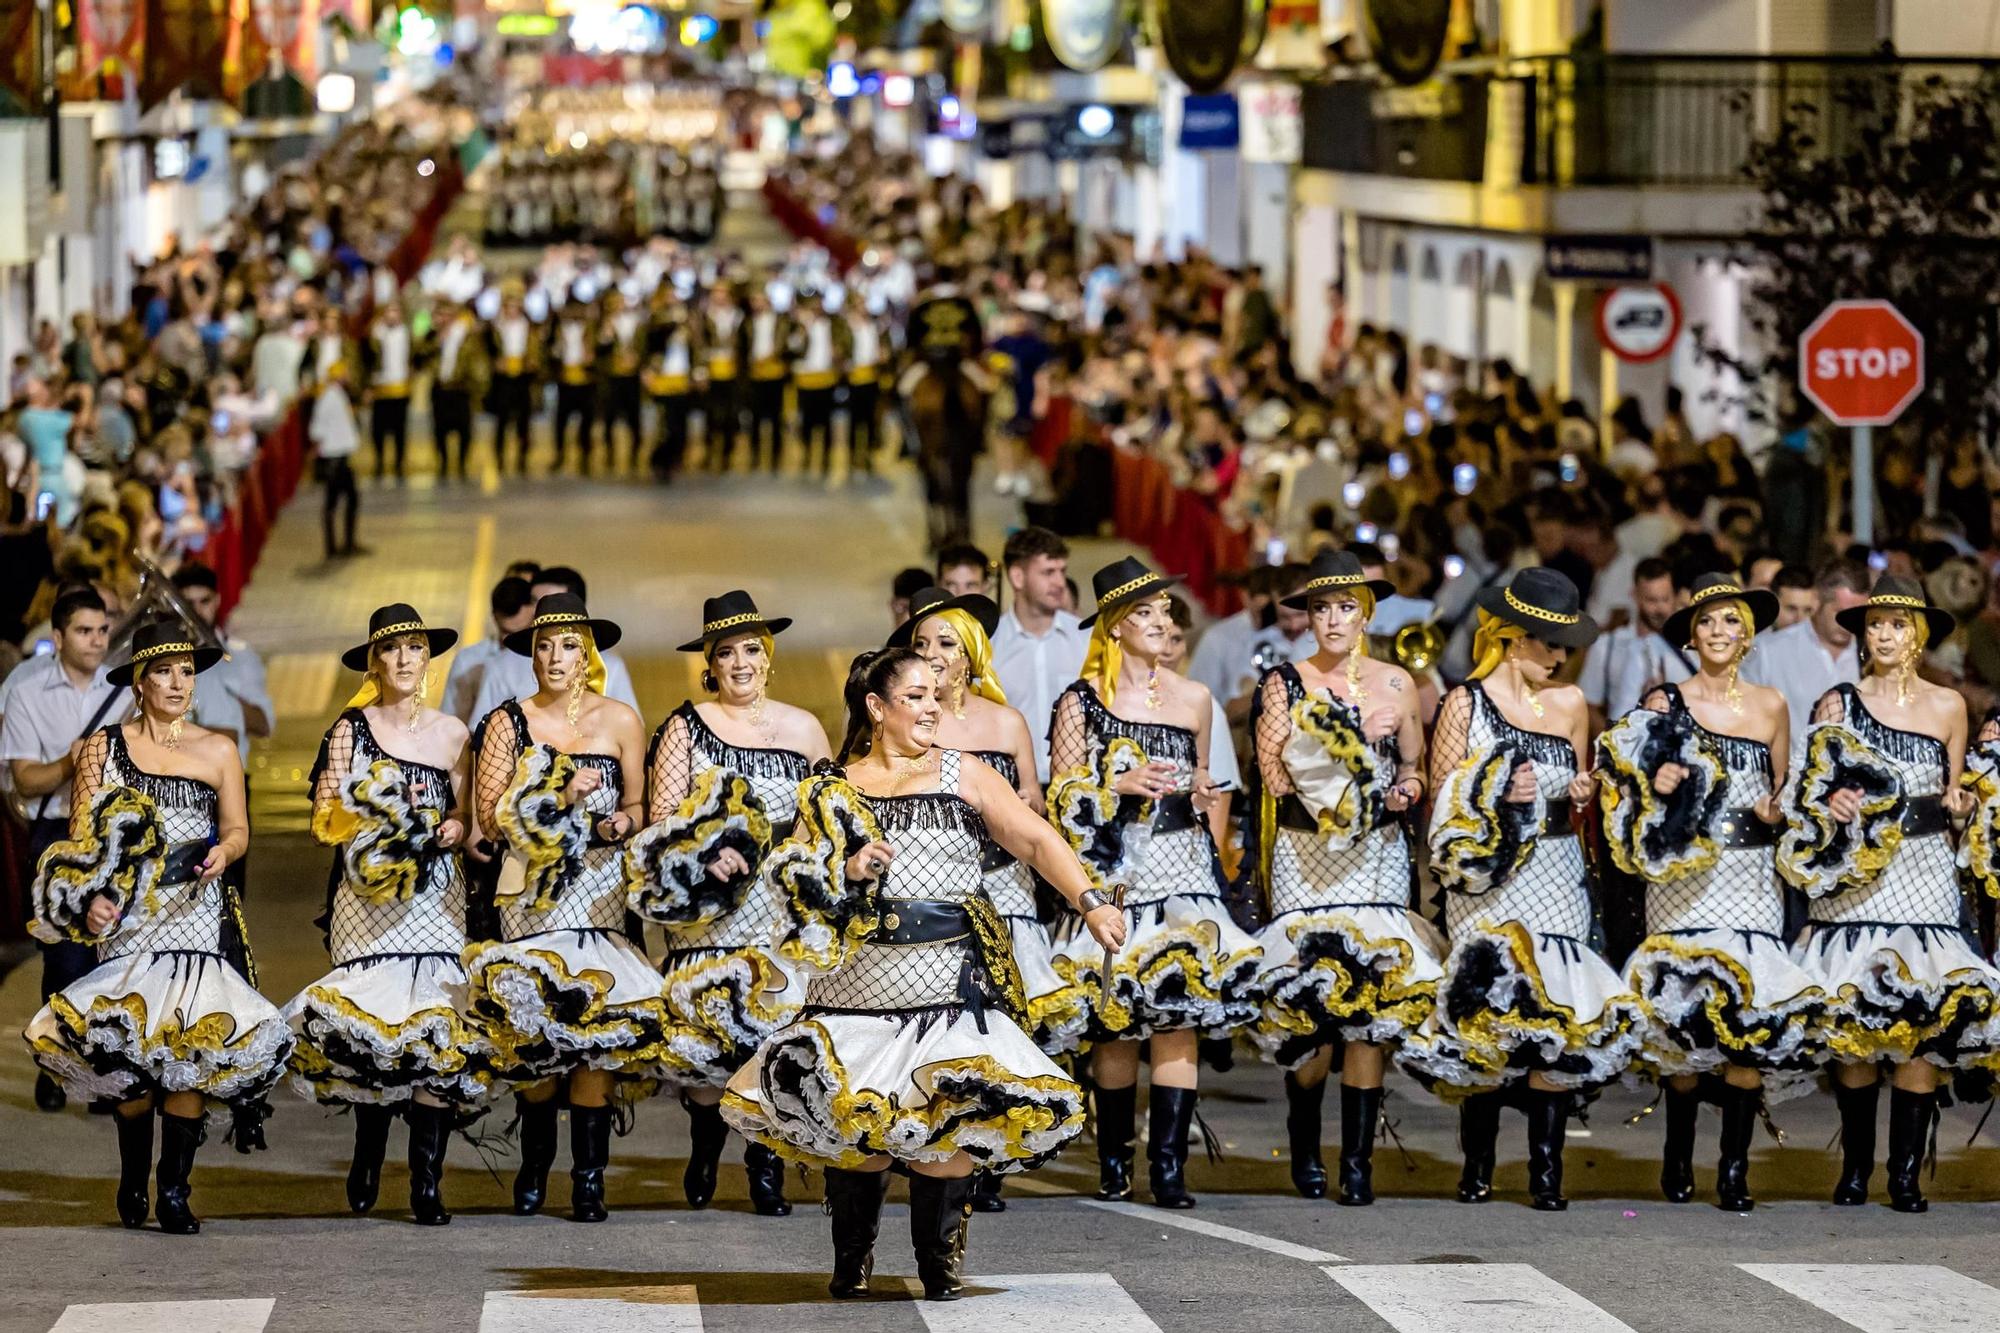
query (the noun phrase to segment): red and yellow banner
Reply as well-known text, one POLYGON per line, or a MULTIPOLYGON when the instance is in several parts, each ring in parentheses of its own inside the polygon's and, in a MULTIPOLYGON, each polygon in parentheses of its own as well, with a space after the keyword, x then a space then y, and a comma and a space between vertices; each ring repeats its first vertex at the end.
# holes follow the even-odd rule
POLYGON ((32 113, 41 110, 44 100, 43 74, 40 57, 42 45, 37 0, 0 0, 0 102, 15 101, 20 110, 32 113))
POLYGON ((229 99, 235 102, 252 83, 279 71, 272 69, 274 55, 278 64, 309 84, 315 72, 316 38, 320 20, 320 0, 236 0, 238 42, 229 62, 229 99))
POLYGON ((81 72, 87 76, 119 74, 137 74, 144 66, 146 0, 75 0, 81 72))

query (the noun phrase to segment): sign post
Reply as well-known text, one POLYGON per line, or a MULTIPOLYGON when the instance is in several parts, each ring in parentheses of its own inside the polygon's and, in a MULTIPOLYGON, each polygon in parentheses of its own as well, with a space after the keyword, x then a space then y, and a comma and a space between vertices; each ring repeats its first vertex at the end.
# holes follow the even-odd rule
POLYGON ((1873 427, 1892 424, 1923 389, 1925 382, 1924 337, 1894 305, 1881 299, 1834 301, 1801 335, 1799 348, 1800 390, 1833 422, 1852 430, 1852 495, 1855 541, 1872 546, 1874 498, 1873 427))

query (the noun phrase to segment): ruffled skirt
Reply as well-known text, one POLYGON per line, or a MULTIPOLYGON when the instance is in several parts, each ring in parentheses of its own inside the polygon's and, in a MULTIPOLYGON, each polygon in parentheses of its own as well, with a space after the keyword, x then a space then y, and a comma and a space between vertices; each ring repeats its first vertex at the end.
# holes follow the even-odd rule
POLYGON ((1457 928, 1429 1022, 1405 1040, 1396 1058, 1406 1071, 1444 1098, 1491 1090, 1536 1072, 1558 1087, 1587 1088, 1614 1081, 1640 1051, 1645 1033, 1642 1007, 1607 962, 1572 935, 1533 932, 1520 921, 1478 922, 1457 928))
POLYGON ((1642 1062, 1658 1077, 1705 1074, 1733 1064, 1762 1070, 1768 1101, 1808 1089, 1811 1072, 1824 1057, 1825 1027, 1833 996, 1794 962, 1777 937, 1764 931, 1709 929, 1651 935, 1641 943, 1626 964, 1627 984, 1638 999, 1645 1017, 1642 1062))
POLYGON ((127 1100, 151 1094, 196 1093, 221 1101, 255 1100, 281 1078, 293 1045, 292 1033, 280 1013, 220 955, 189 952, 137 952, 110 959, 50 999, 23 1031, 36 1063, 72 1096, 90 1102, 127 1100))
POLYGON ((1793 961, 1832 998, 1825 1044, 1834 1060, 1857 1062, 1925 1060, 1948 1069, 1988 1062, 2000 1049, 2000 976, 1959 928, 1935 925, 1834 924, 1814 922, 1793 948, 1793 961))
POLYGON ((1001 1173, 1030 1169, 1049 1160, 1084 1128, 1083 1092, 1013 1023, 993 1008, 979 1015, 953 1007, 910 1013, 834 1013, 812 1010, 772 1037, 730 1081, 721 1106, 724 1116, 737 1131, 789 1158, 854 1170, 875 1154, 913 1162, 942 1162, 963 1150, 980 1168, 1001 1173))
POLYGON ((1104 975, 1104 951, 1075 913, 1065 913, 1052 934, 1052 967, 1059 977, 1082 994, 1090 1009, 1085 1043, 1142 1039, 1160 1032, 1194 1030, 1207 1037, 1225 1037, 1255 1021, 1262 1007, 1256 983, 1261 957, 1259 943, 1233 923, 1220 897, 1207 892, 1179 894, 1126 907, 1127 939, 1111 960, 1109 985, 1104 975))
POLYGON ((1054 1056, 1080 1047, 1090 1023, 1089 999, 1081 987, 1056 972, 1049 932, 1037 915, 1031 871, 1018 861, 985 872, 982 886, 1008 928, 1014 958, 1023 982, 1030 1036, 1041 1049, 1054 1056))
POLYGON ((642 952, 621 934, 608 929, 560 929, 503 942, 472 945, 465 954, 469 1015, 491 1050, 495 1076, 512 1083, 534 1082, 584 1069, 608 1071, 626 1078, 653 1081, 676 1072, 668 1041, 674 1030, 662 991, 662 979, 642 952))
POLYGON ((683 1086, 721 1087, 743 1066, 766 1039, 796 1016, 805 994, 797 979, 771 952, 753 947, 670 947, 662 966, 664 994, 672 1028, 668 1041, 674 1080, 683 1086))
POLYGON ((340 966, 305 989, 285 1009, 284 1016, 298 1040, 290 1060, 291 1084, 301 1096, 323 1103, 399 1104, 421 1090, 451 1105, 474 1106, 485 1099, 490 1085, 487 1043, 467 1018, 467 978, 460 959, 445 954, 382 958, 340 966))
POLYGON ((1257 986, 1264 1003, 1252 1035, 1264 1055, 1288 1070, 1298 1067, 1320 1048, 1343 1040, 1390 1044, 1421 1028, 1432 1013, 1443 972, 1444 941, 1433 926, 1411 911, 1383 905, 1330 905, 1289 911, 1270 922, 1256 937, 1264 955, 1257 986))

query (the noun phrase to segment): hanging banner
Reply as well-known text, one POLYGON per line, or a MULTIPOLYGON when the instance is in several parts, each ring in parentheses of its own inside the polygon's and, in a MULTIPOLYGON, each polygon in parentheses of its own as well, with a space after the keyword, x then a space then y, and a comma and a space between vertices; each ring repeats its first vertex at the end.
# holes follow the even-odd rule
POLYGON ((309 83, 315 72, 315 41, 319 17, 319 0, 235 0, 238 46, 229 63, 228 99, 235 102, 251 84, 270 76, 288 71, 309 83), (280 69, 272 69, 274 56, 280 69))
POLYGON ((1240 140, 1240 118, 1237 97, 1228 93, 1191 94, 1183 100, 1179 139, 1179 147, 1185 150, 1224 150, 1238 148, 1240 140))
POLYGON ((226 62, 235 25, 230 0, 150 0, 145 22, 147 36, 139 94, 142 111, 160 103, 175 91, 184 89, 191 98, 216 98, 223 94, 226 62))
POLYGON ((144 66, 145 22, 145 0, 78 0, 76 10, 81 69, 88 75, 138 73, 144 66))
POLYGON ((940 16, 946 27, 959 35, 971 37, 985 37, 992 29, 991 0, 939 0, 940 16))
POLYGON ((1051 50, 1064 65, 1079 72, 1093 72, 1110 62, 1123 44, 1126 36, 1126 0, 1042 0, 1042 12, 1045 35, 1051 50))
POLYGON ((1290 82, 1254 81, 1241 84, 1238 91, 1241 131, 1241 158, 1247 162, 1295 164, 1301 160, 1303 144, 1301 93, 1299 86, 1290 82))
POLYGON ((0 109, 12 104, 20 113, 37 114, 44 105, 43 75, 40 58, 42 43, 38 20, 39 12, 36 0, 0 0, 0 43, 4 43, 4 56, 0 56, 0 109))
POLYGON ((1242 52, 1246 26, 1245 0, 1159 0, 1157 12, 1161 41, 1169 65, 1193 93, 1215 92, 1228 79, 1242 52))

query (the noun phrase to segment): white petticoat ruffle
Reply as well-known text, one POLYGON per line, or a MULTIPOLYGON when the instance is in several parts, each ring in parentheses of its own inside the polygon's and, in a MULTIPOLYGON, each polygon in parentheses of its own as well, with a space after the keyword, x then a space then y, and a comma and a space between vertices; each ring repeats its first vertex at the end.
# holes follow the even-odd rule
POLYGON ((1834 999, 1826 1038, 1831 1058, 1847 1061, 1924 1059, 1941 1067, 1958 1068, 1983 1063, 2000 1051, 2000 974, 1957 929, 1939 926, 1846 924, 1814 922, 1794 946, 1791 954, 1798 966, 1834 999))
POLYGON ((1627 984, 1639 1000, 1645 1016, 1643 1063, 1655 1077, 1707 1074, 1733 1064, 1761 1070, 1767 1102, 1778 1102, 1812 1089, 1815 1069, 1825 1059, 1825 1027, 1833 996, 1796 964, 1777 938, 1765 932, 1721 928, 1650 936, 1640 944, 1626 964, 1627 984))
POLYGON ((301 992, 287 1005, 283 1016, 298 1039, 291 1061, 291 1085, 303 1097, 325 1103, 400 1104, 420 1090, 456 1106, 480 1104, 490 1091, 489 1046, 467 1017, 467 977, 459 958, 425 955, 364 961, 337 967, 301 992))

